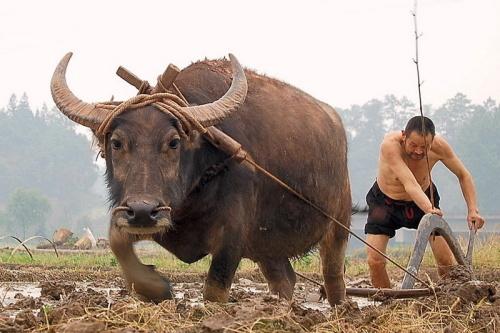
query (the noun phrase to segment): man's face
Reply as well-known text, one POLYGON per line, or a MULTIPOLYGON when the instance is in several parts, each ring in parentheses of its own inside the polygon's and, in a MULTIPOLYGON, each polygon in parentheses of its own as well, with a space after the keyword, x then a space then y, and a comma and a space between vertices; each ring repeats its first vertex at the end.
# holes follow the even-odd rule
POLYGON ((404 151, 406 155, 411 159, 416 160, 420 160, 424 158, 426 153, 429 153, 433 139, 432 135, 428 134, 424 139, 424 136, 414 131, 408 134, 403 132, 404 151), (425 146, 427 142, 427 152, 425 146))

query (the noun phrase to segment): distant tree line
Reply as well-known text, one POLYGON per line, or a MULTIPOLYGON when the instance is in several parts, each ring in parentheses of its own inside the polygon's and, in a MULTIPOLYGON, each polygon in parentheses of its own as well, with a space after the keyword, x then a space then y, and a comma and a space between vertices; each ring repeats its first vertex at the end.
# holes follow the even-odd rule
MULTIPOLYGON (((105 235, 108 223, 106 202, 102 173, 95 163, 97 153, 91 149, 89 138, 75 132, 75 125, 54 108, 50 109, 45 105, 33 112, 27 98, 25 94, 19 99, 13 94, 7 106, 0 110, 0 235, 13 234, 23 238, 34 235, 51 236, 55 229, 63 226, 71 229, 78 234, 84 226, 89 226, 97 235, 105 235)), ((438 132, 447 139, 474 177, 482 214, 500 214, 498 203, 500 196, 500 140, 498 135, 500 128, 500 110, 496 101, 489 99, 480 105, 473 104, 464 94, 459 93, 436 109, 426 104, 423 112, 434 120, 438 132)), ((338 109, 348 131, 349 147, 349 165, 354 203, 365 205, 365 194, 375 180, 379 146, 384 134, 391 130, 402 130, 410 117, 419 114, 416 105, 408 99, 388 95, 383 100, 373 99, 362 105, 353 105, 347 109, 338 109)), ((443 208, 446 214, 456 215, 465 214, 464 202, 456 177, 442 167, 436 167, 432 175, 441 193, 443 208)))
POLYGON ((50 236, 57 227, 71 227, 77 236, 84 226, 89 226, 94 230, 98 229, 100 233, 104 232, 106 208, 102 196, 102 183, 100 173, 94 162, 97 154, 91 150, 91 145, 87 137, 75 133, 75 125, 54 108, 49 110, 45 105, 33 112, 28 102, 28 98, 25 93, 19 100, 13 94, 7 106, 0 111, 0 234, 13 234, 20 237, 36 235, 50 236))

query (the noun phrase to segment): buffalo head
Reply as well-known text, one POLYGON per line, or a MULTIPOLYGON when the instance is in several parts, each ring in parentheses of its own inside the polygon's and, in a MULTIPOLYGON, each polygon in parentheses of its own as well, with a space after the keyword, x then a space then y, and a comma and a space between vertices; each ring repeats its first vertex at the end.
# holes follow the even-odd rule
MULTIPOLYGON (((188 193, 190 184, 189 169, 182 161, 189 161, 197 144, 193 137, 187 138, 184 132, 182 121, 172 114, 159 111, 154 105, 148 105, 124 111, 115 117, 109 116, 113 109, 102 104, 89 104, 78 99, 67 86, 65 75, 67 66, 71 57, 70 52, 59 63, 52 77, 51 90, 53 98, 58 108, 72 120, 91 129, 95 134, 106 157, 107 179, 113 208, 111 222, 120 229, 131 234, 149 235, 167 230, 172 225, 171 212, 180 206, 188 193), (102 126, 103 122, 110 120, 109 124, 102 126)), ((247 89, 246 77, 242 68, 235 57, 230 55, 234 77, 229 90, 218 100, 205 105, 181 107, 182 111, 187 113, 205 127, 215 125, 235 111, 245 100, 247 89)))

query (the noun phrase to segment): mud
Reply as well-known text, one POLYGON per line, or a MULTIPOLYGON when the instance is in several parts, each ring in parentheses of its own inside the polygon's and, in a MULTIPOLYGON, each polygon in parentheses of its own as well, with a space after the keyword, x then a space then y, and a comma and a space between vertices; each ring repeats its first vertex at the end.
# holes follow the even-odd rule
POLYGON ((451 270, 438 284, 440 290, 439 294, 443 295, 448 298, 453 297, 458 297, 462 303, 477 303, 484 299, 490 302, 494 303, 497 298, 497 289, 494 282, 489 282, 475 279, 475 275, 465 267, 461 266, 454 266, 451 270))
MULTIPOLYGON (((500 272, 494 269, 480 272, 482 277, 489 276, 489 280, 483 281, 475 280, 471 274, 457 269, 436 284, 439 289, 434 296, 413 300, 386 300, 382 302, 358 298, 346 300, 342 305, 331 308, 325 301, 319 301, 319 294, 317 286, 299 279, 295 289, 294 300, 290 302, 269 294, 267 287, 258 271, 248 271, 237 275, 230 294, 230 303, 218 304, 203 301, 201 292, 205 274, 164 274, 172 279, 175 298, 156 305, 140 301, 126 290, 118 269, 93 270, 89 269, 56 269, 49 267, 14 265, 1 265, 0 270, 0 332, 23 332, 38 331, 63 332, 289 332, 405 332, 425 329, 432 332, 470 332, 474 331, 495 332, 500 328, 500 308, 496 293, 500 286, 500 272)), ((364 287, 370 284, 366 276, 360 276, 348 280, 349 286, 364 287)), ((310 273, 311 278, 320 280, 319 276, 310 273)))

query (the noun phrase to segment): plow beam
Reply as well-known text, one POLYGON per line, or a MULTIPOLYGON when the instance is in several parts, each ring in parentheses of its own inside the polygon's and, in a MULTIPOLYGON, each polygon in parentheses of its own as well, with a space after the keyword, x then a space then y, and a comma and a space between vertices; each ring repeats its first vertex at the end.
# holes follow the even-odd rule
MULTIPOLYGON (((434 231, 438 231, 442 237, 443 236, 451 250, 458 264, 465 266, 470 270, 472 265, 471 260, 472 251, 471 240, 469 240, 469 247, 467 256, 465 256, 461 249, 457 240, 454 236, 447 222, 440 216, 432 214, 427 214, 422 217, 417 232, 416 239, 413 251, 407 267, 407 270, 416 275, 417 274, 421 264, 429 238, 434 231)), ((412 289, 416 280, 406 272, 402 284, 402 289, 412 289)), ((471 233, 472 243, 474 238, 471 233)))

